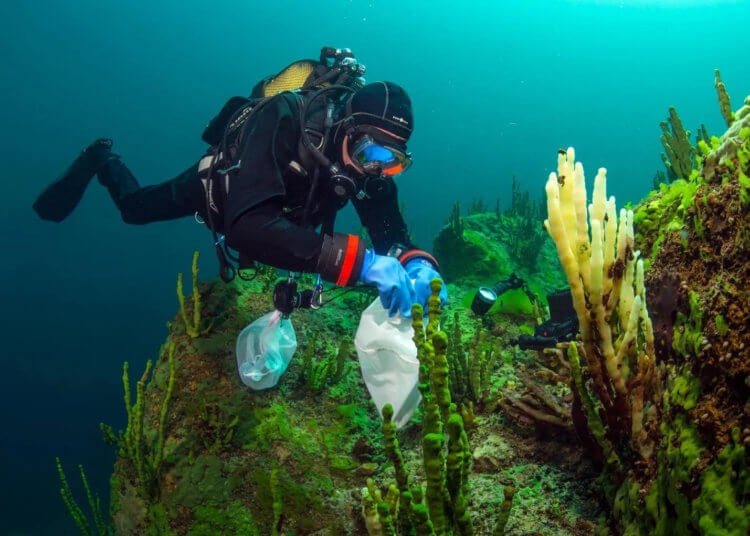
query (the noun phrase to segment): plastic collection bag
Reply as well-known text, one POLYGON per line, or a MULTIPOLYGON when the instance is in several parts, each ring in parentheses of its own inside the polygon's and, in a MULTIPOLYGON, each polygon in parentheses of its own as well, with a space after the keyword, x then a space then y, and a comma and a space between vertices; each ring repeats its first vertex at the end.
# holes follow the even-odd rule
POLYGON ((385 404, 390 403, 394 411, 393 421, 398 429, 408 422, 421 401, 421 395, 418 389, 419 375, 419 365, 416 346, 413 340, 412 320, 403 318, 399 315, 389 318, 387 310, 383 308, 380 299, 376 298, 362 313, 354 341, 363 378, 380 415, 385 404))
POLYGON ((276 385, 280 377, 286 370, 297 347, 296 334, 289 318, 284 318, 279 310, 275 310, 255 320, 241 331, 237 338, 236 347, 236 355, 239 374, 241 379, 244 384, 255 390, 267 389, 276 385))

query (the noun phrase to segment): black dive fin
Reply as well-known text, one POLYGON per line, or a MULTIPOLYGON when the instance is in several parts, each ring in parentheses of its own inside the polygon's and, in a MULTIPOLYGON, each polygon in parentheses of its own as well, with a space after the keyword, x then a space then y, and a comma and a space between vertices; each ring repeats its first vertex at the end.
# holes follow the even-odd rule
POLYGON ((47 187, 39 196, 33 204, 33 208, 42 219, 56 222, 60 222, 69 216, 79 203, 89 183, 97 172, 103 158, 96 152, 109 152, 111 140, 102 139, 95 142, 79 155, 62 175, 61 177, 47 187))

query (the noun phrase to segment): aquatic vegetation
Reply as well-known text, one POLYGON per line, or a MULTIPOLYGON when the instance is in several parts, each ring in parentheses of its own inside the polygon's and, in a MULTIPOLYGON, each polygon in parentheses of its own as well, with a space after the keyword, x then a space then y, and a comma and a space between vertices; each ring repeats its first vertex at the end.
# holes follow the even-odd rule
POLYGON ((732 439, 719 454, 715 462, 704 471, 701 478, 701 493, 693 506, 691 514, 693 523, 705 534, 717 534, 729 527, 731 531, 738 535, 746 534, 750 529, 750 508, 747 503, 747 491, 750 486, 750 473, 747 469, 746 447, 743 445, 739 428, 733 428, 732 439))
POLYGON ((634 210, 634 226, 640 236, 651 237, 646 243, 640 245, 644 256, 647 268, 658 253, 660 245, 666 233, 682 233, 688 224, 695 203, 696 195, 701 183, 699 174, 695 171, 688 180, 678 179, 667 184, 661 183, 658 190, 654 192, 634 210))
POLYGON ((721 78, 719 69, 714 69, 715 77, 714 84, 717 94, 721 113, 726 123, 727 127, 730 127, 735 119, 735 115, 731 105, 729 96, 726 87, 721 78))
POLYGON ((343 340, 338 343, 338 348, 331 348, 330 344, 324 343, 323 348, 318 348, 311 342, 303 352, 303 370, 302 375, 306 388, 312 391, 321 391, 326 384, 338 382, 346 371, 346 361, 351 351, 351 344, 347 340, 343 340))
POLYGON ((209 400, 204 400, 200 405, 196 416, 198 434, 196 434, 204 449, 210 454, 218 454, 230 447, 239 423, 239 415, 229 415, 220 404, 209 400))
POLYGON ((537 201, 531 199, 529 192, 521 190, 519 182, 513 177, 511 192, 511 204, 502 216, 504 226, 508 228, 505 243, 510 256, 517 266, 532 272, 537 268, 537 259, 544 244, 548 239, 540 224, 543 219, 544 204, 541 200, 537 201))
POLYGON ((654 175, 652 179, 652 189, 658 191, 661 184, 668 184, 670 181, 665 172, 661 170, 657 170, 654 175))
POLYGON ((196 505, 195 510, 195 520, 190 532, 191 536, 222 534, 231 534, 235 536, 261 536, 260 530, 256 527, 253 517, 244 507, 240 501, 233 501, 225 505, 212 506, 196 505))
POLYGON ((643 264, 633 246, 633 212, 622 210, 617 218, 614 198, 606 198, 606 170, 601 168, 596 177, 592 202, 586 211, 586 194, 582 164, 575 162, 575 154, 572 148, 558 153, 558 173, 550 175, 547 185, 549 218, 544 222, 557 247, 560 259, 567 276, 580 326, 581 343, 572 343, 567 347, 572 375, 589 427, 613 473, 622 472, 622 459, 635 459, 648 464, 654 448, 659 394, 654 358, 654 339, 652 325, 646 308, 643 264), (582 375, 585 367, 587 381, 582 375))
POLYGON ((195 338, 202 336, 209 332, 214 321, 212 321, 205 325, 201 315, 202 313, 202 301, 198 285, 198 268, 199 252, 195 251, 193 256, 192 265, 192 317, 188 319, 188 314, 186 308, 185 297, 183 291, 183 274, 179 273, 177 279, 177 293, 180 309, 181 316, 183 320, 186 331, 190 337, 195 338))
POLYGON ((721 336, 725 336, 729 332, 729 328, 723 316, 719 314, 715 318, 715 323, 717 331, 721 336))
POLYGON ((699 297, 697 293, 689 292, 689 313, 677 312, 677 316, 674 325, 674 335, 672 345, 673 350, 682 355, 700 355, 704 344, 703 329, 703 312, 699 297))
MULTIPOLYGON (((750 130, 750 98, 734 116, 731 126, 723 136, 700 144, 700 168, 692 171, 689 180, 663 185, 637 208, 634 219, 649 262, 642 275, 637 271, 638 287, 648 288, 654 336, 650 338, 641 318, 634 343, 647 349, 646 355, 623 360, 620 367, 608 367, 607 349, 594 350, 597 359, 591 361, 584 319, 596 323, 598 300, 586 295, 584 307, 577 309, 582 326, 582 342, 567 349, 587 429, 603 459, 602 482, 612 505, 611 527, 618 533, 631 535, 710 534, 741 535, 750 530, 750 475, 745 448, 750 444, 750 418, 746 407, 750 374, 750 358, 747 345, 750 296, 747 289, 750 216, 744 206, 742 176, 747 174, 747 140, 750 130), (632 418, 610 419, 610 410, 619 407, 612 400, 624 391, 632 411, 632 418), (618 384, 617 373, 626 378, 636 374, 639 382, 618 384), (645 432, 649 440, 633 445, 632 438, 645 432), (601 374, 608 380, 606 389, 599 388, 601 374), (643 420, 639 431, 636 416, 643 420), (587 351, 579 358, 581 346, 587 351)), ((564 267, 576 262, 581 267, 594 243, 599 244, 592 227, 592 243, 560 251, 564 267)), ((611 322, 621 322, 627 315, 615 310, 608 317, 611 322)), ((597 341, 607 332, 606 327, 590 331, 597 341)), ((605 278, 618 274, 621 268, 604 270, 605 278)), ((612 345, 616 353, 626 345, 625 339, 612 345)), ((617 292, 610 290, 601 295, 611 298, 617 292)), ((585 269, 579 276, 585 290, 585 269)), ((567 228, 558 217, 557 229, 567 228)), ((628 241, 626 249, 634 250, 633 242, 628 241)))
POLYGON ((460 208, 460 204, 457 200, 453 205, 449 217, 447 226, 451 235, 456 242, 462 242, 464 238, 463 234, 464 228, 460 208))
POLYGON ((679 115, 674 107, 670 107, 668 121, 662 121, 660 125, 662 132, 660 140, 665 150, 661 155, 662 160, 667 170, 670 182, 676 179, 687 179, 694 168, 694 158, 696 155, 696 150, 690 142, 690 132, 685 130, 679 115))
POLYGON ((59 479, 61 484, 60 495, 73 521, 80 532, 84 536, 107 536, 111 533, 111 529, 102 511, 101 502, 99 495, 92 492, 87 479, 83 466, 79 464, 78 468, 88 505, 92 515, 91 521, 76 501, 74 497, 63 468, 60 458, 56 456, 55 460, 59 479))
POLYGON ((175 343, 170 343, 166 355, 166 362, 168 369, 166 378, 160 381, 167 381, 163 387, 164 393, 158 408, 158 421, 153 434, 149 432, 145 414, 147 408, 146 389, 156 382, 156 371, 151 377, 151 384, 149 384, 149 375, 152 369, 152 360, 147 361, 144 372, 136 386, 134 402, 131 398, 128 361, 123 364, 123 374, 124 398, 127 415, 127 427, 117 435, 107 425, 102 425, 102 430, 111 443, 117 444, 120 448, 120 456, 129 461, 137 477, 137 487, 142 498, 147 501, 152 500, 158 495, 162 474, 162 465, 165 455, 166 425, 175 383, 176 370, 175 355, 175 343))
POLYGON ((467 408, 485 404, 498 393, 493 388, 491 380, 493 370, 500 356, 499 345, 483 326, 478 322, 474 322, 473 333, 466 333, 462 325, 460 312, 456 311, 453 317, 453 324, 450 330, 450 344, 447 358, 449 362, 451 399, 461 407, 467 408), (468 336, 468 340, 463 339, 468 336))
MULTIPOLYGON (((386 453, 395 469, 396 484, 389 485, 385 498, 370 480, 363 493, 363 512, 370 536, 385 534, 450 535, 474 535, 469 507, 469 480, 472 458, 462 416, 456 412, 456 407, 451 398, 448 382, 447 334, 439 330, 441 280, 433 280, 431 296, 428 306, 428 322, 425 330, 422 325, 422 307, 418 304, 413 307, 414 328, 420 366, 420 389, 423 399, 422 447, 425 485, 412 485, 396 435, 392 406, 386 405, 383 410, 383 433, 386 453)), ((505 490, 505 497, 495 532, 501 535, 507 521, 513 494, 512 487, 505 490)))
POLYGON ((748 176, 750 168, 750 127, 745 127, 741 129, 739 134, 741 143, 737 150, 737 158, 739 166, 738 175, 738 183, 740 187, 740 200, 743 206, 750 205, 750 179, 748 176))

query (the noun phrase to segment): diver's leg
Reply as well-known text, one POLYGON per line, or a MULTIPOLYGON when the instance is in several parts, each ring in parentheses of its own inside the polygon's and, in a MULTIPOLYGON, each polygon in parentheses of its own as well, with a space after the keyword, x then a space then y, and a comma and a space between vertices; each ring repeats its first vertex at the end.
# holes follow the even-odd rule
POLYGON ((123 221, 132 224, 144 224, 152 222, 168 220, 205 212, 205 196, 203 186, 198 176, 198 165, 194 164, 176 177, 161 184, 140 187, 136 179, 124 163, 118 157, 107 161, 98 172, 99 180, 108 190, 113 200, 121 213, 123 221))
POLYGON ((107 160, 117 157, 111 151, 112 143, 110 139, 103 138, 95 141, 85 149, 81 153, 58 179, 47 187, 34 202, 33 208, 42 219, 58 222, 62 221, 69 216, 78 204, 90 181, 107 160))

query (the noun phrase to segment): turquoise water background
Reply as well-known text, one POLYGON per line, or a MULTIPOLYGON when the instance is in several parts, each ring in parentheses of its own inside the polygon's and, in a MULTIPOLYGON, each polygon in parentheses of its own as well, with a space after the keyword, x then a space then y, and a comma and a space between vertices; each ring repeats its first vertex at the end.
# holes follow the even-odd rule
MULTIPOLYGON (((645 197, 660 163, 659 123, 675 105, 690 131, 703 122, 713 135, 724 131, 713 85, 714 68, 720 68, 736 110, 750 90, 750 56, 740 25, 750 19, 750 2, 467 1, 381 0, 273 1, 38 1, 6 0, 0 7, 0 117, 4 204, 0 214, 0 408, 0 535, 77 534, 59 497, 54 457, 60 455, 77 492, 76 464, 84 464, 93 487, 106 498, 115 449, 101 443, 99 421, 122 429, 125 421, 121 374, 124 359, 138 372, 157 352, 176 309, 175 274, 189 271, 193 250, 200 249, 202 277, 214 276, 217 267, 208 232, 189 219, 140 227, 124 225, 103 189, 94 182, 77 211, 61 225, 41 222, 30 209, 34 198, 94 137, 111 136, 116 151, 145 185, 171 178, 202 154, 201 129, 229 96, 246 94, 257 80, 302 57, 316 58, 322 45, 351 48, 368 69, 367 80, 389 79, 406 87, 414 103, 416 130, 411 143, 415 164, 398 182, 408 222, 419 244, 427 249, 457 200, 465 207, 481 197, 488 205, 507 202, 513 175, 534 195, 540 195, 560 147, 574 146, 591 182, 598 166, 608 167, 609 189, 620 205, 645 197)), ((336 224, 341 231, 358 232, 357 220, 348 211, 336 224)))

